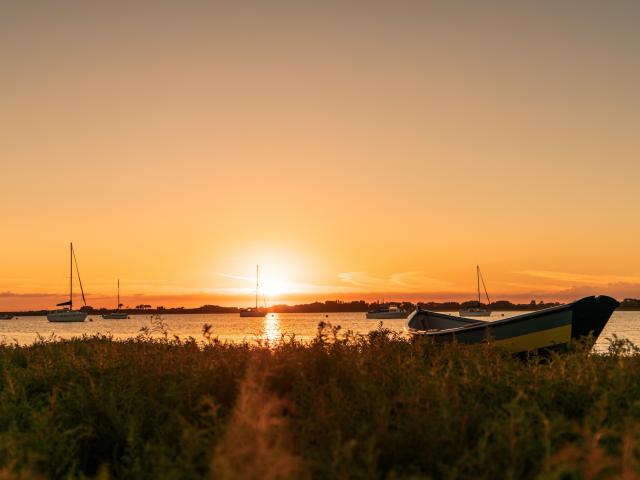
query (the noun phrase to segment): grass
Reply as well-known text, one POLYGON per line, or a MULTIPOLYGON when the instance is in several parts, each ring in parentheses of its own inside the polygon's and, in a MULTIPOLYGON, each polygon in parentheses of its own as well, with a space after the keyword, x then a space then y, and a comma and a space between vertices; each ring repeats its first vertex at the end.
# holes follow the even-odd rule
POLYGON ((566 353, 526 359, 515 358, 492 346, 434 345, 424 339, 410 340, 380 329, 366 336, 342 335, 338 329, 324 326, 314 341, 305 345, 289 338, 272 346, 219 343, 206 327, 203 341, 170 339, 166 334, 158 339, 149 330, 136 339, 120 342, 103 336, 53 342, 42 340, 31 346, 0 345, 0 478, 219 478, 223 479, 334 478, 444 479, 451 478, 523 479, 592 478, 635 478, 640 476, 640 357, 634 346, 615 340, 607 355, 589 355, 585 345, 575 345, 566 353))

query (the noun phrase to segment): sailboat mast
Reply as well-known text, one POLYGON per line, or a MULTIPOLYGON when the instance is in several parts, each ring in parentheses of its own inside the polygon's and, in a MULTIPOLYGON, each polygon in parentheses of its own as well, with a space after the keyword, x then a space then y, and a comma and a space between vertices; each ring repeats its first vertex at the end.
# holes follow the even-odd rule
POLYGON ((481 298, 480 295, 480 272, 479 265, 477 265, 477 286, 478 304, 482 303, 480 301, 481 298))
POLYGON ((259 265, 256 265, 256 284, 255 303, 255 307, 257 311, 258 305, 258 300, 259 280, 259 265))
POLYGON ((70 243, 70 310, 73 310, 73 258, 73 245, 71 241, 70 243))
POLYGON ((119 280, 118 278, 117 285, 117 310, 119 310, 120 306, 119 286, 119 280))

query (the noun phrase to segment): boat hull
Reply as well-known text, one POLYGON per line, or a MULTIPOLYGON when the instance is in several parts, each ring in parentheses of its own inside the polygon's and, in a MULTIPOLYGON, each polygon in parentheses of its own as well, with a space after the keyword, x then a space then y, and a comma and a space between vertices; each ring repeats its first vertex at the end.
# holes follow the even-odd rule
POLYGON ((67 310, 63 311, 50 312, 48 315, 47 313, 47 318, 49 322, 58 322, 62 323, 71 322, 84 322, 87 316, 87 313, 79 311, 72 311, 67 310))
POLYGON ((594 341, 602 331, 613 312, 620 304, 614 299, 606 296, 586 297, 573 303, 534 312, 492 322, 469 319, 467 325, 451 326, 466 319, 429 312, 417 311, 409 321, 410 332, 427 336, 438 342, 457 342, 467 344, 474 344, 490 341, 515 353, 563 346, 574 340, 591 335, 594 341), (440 319, 439 325, 434 319, 440 319))
POLYGON ((113 312, 114 313, 104 314, 102 316, 103 319, 128 319, 129 315, 125 313, 121 313, 113 312))
POLYGON ((13 318, 14 317, 13 315, 5 314, 0 314, 0 320, 9 320, 13 318))
POLYGON ((240 317, 266 317, 267 313, 268 312, 256 311, 240 311, 240 317))

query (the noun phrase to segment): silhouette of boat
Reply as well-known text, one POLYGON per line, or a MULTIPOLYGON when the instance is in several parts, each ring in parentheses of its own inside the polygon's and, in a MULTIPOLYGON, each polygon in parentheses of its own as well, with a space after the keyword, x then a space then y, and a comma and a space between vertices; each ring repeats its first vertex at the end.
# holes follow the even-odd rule
POLYGON ((116 310, 111 312, 107 314, 103 314, 102 317, 104 319, 128 319, 129 317, 127 313, 121 312, 118 310, 123 306, 120 302, 120 294, 119 296, 120 289, 119 278, 117 284, 117 306, 116 310))
POLYGON ((59 310, 48 312, 47 318, 49 322, 84 322, 87 316, 87 313, 79 310, 75 311, 73 309, 73 278, 74 262, 75 264, 76 270, 84 304, 86 307, 86 301, 82 285, 78 268, 77 261, 72 243, 70 243, 70 285, 69 300, 58 304, 55 306, 68 307, 59 310))
POLYGON ((9 320, 13 318, 14 316, 10 314, 0 314, 0 320, 9 320))
POLYGON ((471 316, 475 317, 480 316, 490 316, 491 312, 489 309, 482 307, 481 301, 480 284, 481 280, 487 300, 487 304, 490 304, 490 301, 482 275, 479 267, 477 264, 476 268, 477 278, 477 294, 478 298, 477 302, 477 306, 472 306, 465 308, 459 310, 460 316, 467 317, 471 316))
POLYGON ((368 319, 403 319, 407 317, 411 313, 400 309, 397 305, 388 305, 390 306, 376 308, 367 312, 366 317, 368 319))
POLYGON ((259 267, 260 266, 256 265, 256 284, 255 303, 255 307, 245 308, 246 309, 241 309, 239 313, 241 317, 265 317, 267 314, 266 310, 258 308, 258 303, 259 281, 259 267))
POLYGON ((571 303, 491 322, 482 320, 465 318, 417 309, 408 320, 409 332, 431 338, 437 342, 457 342, 465 344, 475 344, 490 340, 514 353, 564 346, 572 340, 591 335, 594 341, 601 333, 613 312, 620 304, 613 298, 606 296, 590 296, 571 303))

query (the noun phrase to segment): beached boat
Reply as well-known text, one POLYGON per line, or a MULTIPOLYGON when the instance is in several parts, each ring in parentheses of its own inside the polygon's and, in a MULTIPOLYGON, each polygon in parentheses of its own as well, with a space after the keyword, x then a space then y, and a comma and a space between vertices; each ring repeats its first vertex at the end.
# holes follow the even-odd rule
POLYGON ((427 336, 438 342, 450 342, 455 341, 466 344, 475 344, 490 340, 512 352, 516 353, 564 346, 571 341, 592 334, 594 341, 599 336, 613 312, 620 304, 614 299, 607 296, 590 296, 571 303, 491 322, 454 316, 418 309, 411 315, 408 324, 411 333, 427 336))
POLYGON ((118 311, 123 306, 120 302, 120 298, 119 291, 120 293, 119 278, 117 284, 117 306, 116 310, 111 312, 107 314, 103 314, 102 317, 104 319, 128 319, 129 317, 127 313, 118 311))
POLYGON ((482 316, 490 316, 492 312, 488 309, 483 307, 481 303, 481 299, 480 284, 481 280, 487 300, 487 304, 490 304, 489 296, 479 267, 477 264, 476 268, 477 280, 477 305, 464 308, 460 309, 459 314, 464 317, 468 317, 473 316, 473 317, 482 316))
POLYGON ((11 314, 0 314, 0 320, 9 320, 13 318, 14 316, 11 314))
POLYGON ((267 314, 266 310, 258 308, 259 279, 259 267, 260 266, 256 265, 256 282, 255 303, 255 307, 245 308, 246 309, 241 309, 239 313, 241 317, 265 317, 267 314))
POLYGON ((86 302, 81 281, 76 258, 72 243, 70 243, 70 285, 69 300, 58 304, 55 306, 68 307, 58 310, 49 312, 47 316, 48 322, 84 322, 87 316, 87 313, 79 310, 75 311, 73 309, 73 280, 74 262, 75 264, 76 270, 84 304, 86 307, 86 302))
POLYGON ((402 310, 396 305, 390 305, 387 307, 380 307, 373 310, 368 311, 366 315, 366 319, 403 319, 407 317, 410 312, 402 310))

